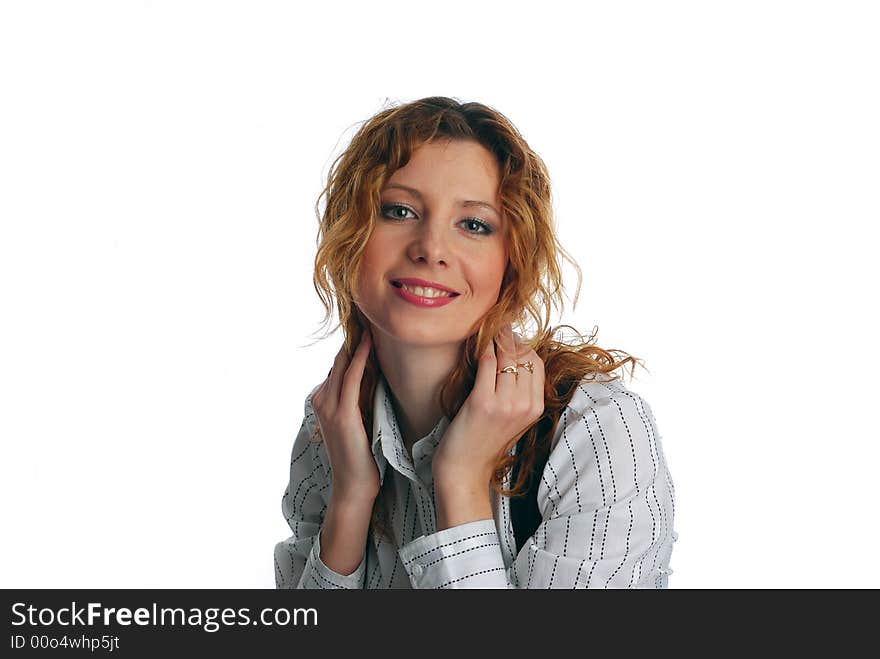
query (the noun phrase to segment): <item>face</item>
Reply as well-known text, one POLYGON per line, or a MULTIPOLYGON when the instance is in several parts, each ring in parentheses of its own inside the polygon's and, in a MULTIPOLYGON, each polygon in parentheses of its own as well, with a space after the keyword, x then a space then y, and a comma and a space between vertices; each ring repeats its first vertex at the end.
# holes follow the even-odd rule
POLYGON ((479 320, 497 302, 507 261, 507 227, 501 214, 499 167, 494 155, 473 140, 446 140, 426 144, 416 150, 407 164, 394 173, 381 192, 381 206, 375 227, 366 245, 361 266, 356 302, 370 323, 374 337, 410 345, 459 344, 477 330, 479 320), (439 284, 458 293, 447 304, 430 306, 405 299, 406 293, 392 281, 415 278, 439 284))

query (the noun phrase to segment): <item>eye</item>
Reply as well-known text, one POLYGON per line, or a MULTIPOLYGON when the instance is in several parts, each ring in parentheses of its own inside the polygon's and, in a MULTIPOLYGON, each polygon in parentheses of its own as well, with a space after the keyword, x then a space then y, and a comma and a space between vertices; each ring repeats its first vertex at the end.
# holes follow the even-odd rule
POLYGON ((476 218, 467 218, 461 222, 468 223, 476 226, 482 228, 482 231, 476 232, 477 231, 471 233, 476 233, 479 235, 488 235, 493 233, 493 229, 489 225, 482 221, 476 218))
MULTIPOLYGON (((388 204, 381 206, 382 214, 390 219, 399 221, 409 219, 408 217, 402 217, 396 213, 402 211, 412 213, 415 215, 414 211, 408 207, 400 204, 388 204)), ((467 232, 476 235, 488 235, 495 232, 490 225, 478 218, 470 217, 462 220, 461 223, 470 225, 476 228, 467 232)))
MULTIPOLYGON (((388 218, 390 211, 395 210, 400 210, 407 211, 414 214, 414 211, 405 206, 398 204, 390 204, 382 206, 382 214, 388 218)), ((389 219, 400 220, 409 219, 409 218, 397 216, 394 216, 389 219)))

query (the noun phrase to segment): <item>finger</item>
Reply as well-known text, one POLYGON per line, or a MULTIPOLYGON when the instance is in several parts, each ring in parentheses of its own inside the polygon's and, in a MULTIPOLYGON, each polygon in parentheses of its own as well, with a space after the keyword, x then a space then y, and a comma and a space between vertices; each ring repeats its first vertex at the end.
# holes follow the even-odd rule
POLYGON ((528 353, 531 347, 520 334, 514 332, 513 335, 516 346, 517 356, 517 361, 523 361, 524 355, 528 353))
MULTIPOLYGON (((508 367, 516 367, 517 361, 516 357, 517 355, 511 326, 508 324, 502 328, 499 333, 498 340, 499 346, 502 352, 503 356, 498 359, 498 370, 508 367)), ((507 373, 497 373, 496 393, 502 396, 506 396, 510 397, 518 395, 517 393, 519 382, 519 373, 507 373)))
POLYGON ((368 332, 364 331, 361 336, 359 344, 346 371, 344 378, 343 389, 340 399, 340 404, 347 408, 353 408, 358 406, 359 402, 361 384, 365 367, 371 346, 371 338, 368 332))
POLYGON ((517 353, 511 325, 507 324, 500 329, 496 338, 496 342, 498 346, 498 358, 499 368, 503 368, 507 366, 514 366, 516 362, 517 353))
POLYGON ((334 408, 339 402, 342 383, 348 360, 344 343, 337 353, 330 373, 327 388, 328 399, 330 403, 334 408))
POLYGON ((489 340, 486 348, 478 360, 477 369, 473 390, 480 395, 484 394, 494 395, 496 384, 496 380, 497 360, 495 352, 494 340, 489 340))
POLYGON ((538 408, 543 412, 545 401, 545 372, 544 363, 532 348, 525 358, 533 363, 533 373, 529 375, 532 382, 532 388, 534 399, 538 408))
POLYGON ((527 378, 529 395, 536 408, 543 410, 544 402, 544 395, 545 373, 544 364, 533 348, 529 347, 521 357, 519 361, 521 363, 532 362, 532 374, 525 368, 520 366, 520 373, 522 377, 527 378))

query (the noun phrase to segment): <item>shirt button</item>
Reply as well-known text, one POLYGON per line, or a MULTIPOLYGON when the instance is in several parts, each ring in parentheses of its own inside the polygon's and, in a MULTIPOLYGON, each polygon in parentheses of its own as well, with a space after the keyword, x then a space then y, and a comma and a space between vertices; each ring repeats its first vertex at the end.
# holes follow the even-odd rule
POLYGON ((416 576, 420 576, 423 572, 424 568, 419 564, 415 564, 412 568, 413 574, 416 576))

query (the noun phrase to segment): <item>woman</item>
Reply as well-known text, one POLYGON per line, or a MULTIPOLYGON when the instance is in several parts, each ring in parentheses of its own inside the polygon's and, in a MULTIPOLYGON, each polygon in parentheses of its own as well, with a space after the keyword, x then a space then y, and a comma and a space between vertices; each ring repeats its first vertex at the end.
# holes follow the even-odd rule
POLYGON ((313 283, 329 315, 334 294, 346 340, 325 380, 306 397, 303 424, 293 446, 289 483, 281 507, 294 535, 275 546, 276 585, 280 588, 665 588, 673 540, 674 490, 650 406, 609 373, 636 358, 619 360, 589 342, 572 345, 554 339, 548 326, 550 301, 559 297, 561 278, 557 255, 568 257, 554 235, 549 177, 544 164, 504 116, 483 105, 433 97, 383 110, 366 122, 330 170, 313 283), (540 329, 530 341, 511 331, 529 313, 540 329))

